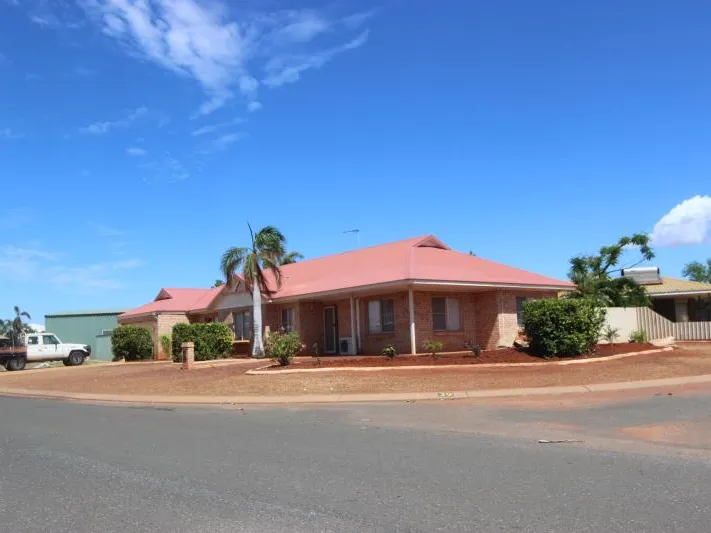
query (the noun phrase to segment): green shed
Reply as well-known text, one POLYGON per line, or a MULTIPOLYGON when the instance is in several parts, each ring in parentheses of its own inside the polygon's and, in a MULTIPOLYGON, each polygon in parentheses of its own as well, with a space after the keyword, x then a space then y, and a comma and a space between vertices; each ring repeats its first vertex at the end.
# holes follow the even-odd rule
POLYGON ((92 359, 103 360, 112 360, 110 336, 112 331, 118 326, 117 317, 128 309, 99 309, 97 310, 71 311, 58 312, 45 315, 45 325, 46 331, 56 334, 63 342, 72 343, 78 343, 90 345, 92 350, 92 359))

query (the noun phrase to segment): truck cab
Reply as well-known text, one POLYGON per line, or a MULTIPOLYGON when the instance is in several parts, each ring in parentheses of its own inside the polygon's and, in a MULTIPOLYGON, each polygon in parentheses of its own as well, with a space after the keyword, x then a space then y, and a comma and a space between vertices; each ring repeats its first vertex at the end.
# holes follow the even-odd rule
POLYGON ((86 358, 90 357, 92 348, 88 345, 69 343, 64 343, 53 333, 44 332, 42 333, 32 333, 26 334, 27 361, 31 362, 42 361, 55 361, 62 360, 68 366, 77 366, 82 364, 86 358))

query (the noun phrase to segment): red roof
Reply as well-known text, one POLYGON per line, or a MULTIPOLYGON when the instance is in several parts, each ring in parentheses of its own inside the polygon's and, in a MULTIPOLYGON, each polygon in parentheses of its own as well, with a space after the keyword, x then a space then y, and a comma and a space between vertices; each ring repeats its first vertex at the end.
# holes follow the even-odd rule
POLYGON ((221 291, 223 287, 218 287, 210 289, 180 288, 163 288, 152 302, 119 315, 123 318, 154 313, 186 312, 195 311, 207 308, 221 291))
MULTIPOLYGON (((287 298, 352 289, 382 284, 413 281, 442 283, 521 287, 561 290, 568 290, 574 287, 572 283, 551 278, 452 250, 433 235, 429 235, 299 262, 282 266, 282 286, 271 298, 276 299, 287 298)), ((125 313, 120 317, 128 317, 160 312, 189 312, 207 309, 224 287, 218 287, 213 289, 163 289, 153 302, 125 313)), ((276 288, 273 277, 267 272, 270 287, 276 288)))
MULTIPOLYGON (((300 262, 282 266, 282 287, 273 295, 274 299, 292 297, 402 281, 424 281, 490 285, 524 286, 534 288, 570 289, 574 284, 526 271, 452 250, 434 236, 429 235, 361 249, 353 251, 300 262)), ((274 287, 273 277, 269 285, 274 287)))

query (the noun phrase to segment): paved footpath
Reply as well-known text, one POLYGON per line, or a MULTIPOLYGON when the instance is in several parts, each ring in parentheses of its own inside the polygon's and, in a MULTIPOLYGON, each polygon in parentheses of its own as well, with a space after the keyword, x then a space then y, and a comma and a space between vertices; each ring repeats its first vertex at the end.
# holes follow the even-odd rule
POLYGON ((105 406, 18 398, 0 398, 0 489, 0 531, 16 533, 43 532, 63 533, 314 532, 566 532, 707 532, 711 507, 711 441, 702 429, 710 427, 711 399, 706 385, 692 391, 640 390, 622 400, 619 393, 596 393, 551 397, 297 407, 202 407, 105 406), (558 444, 539 443, 540 439, 569 441, 558 444))

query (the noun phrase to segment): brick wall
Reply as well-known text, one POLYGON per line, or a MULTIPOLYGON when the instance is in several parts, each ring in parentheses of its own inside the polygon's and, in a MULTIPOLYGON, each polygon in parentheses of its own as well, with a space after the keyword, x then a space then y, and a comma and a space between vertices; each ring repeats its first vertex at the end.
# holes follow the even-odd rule
POLYGON ((153 336, 154 346, 154 359, 167 359, 171 357, 171 354, 164 354, 161 347, 160 338, 163 335, 172 336, 172 329, 175 324, 188 324, 190 321, 185 313, 179 314, 158 314, 156 321, 156 328, 153 336))
POLYGON ((314 344, 318 345, 318 352, 324 354, 324 339, 323 304, 319 302, 301 302, 296 305, 296 328, 300 333, 302 341, 306 346, 306 353, 313 354, 314 352, 313 348, 314 344))

